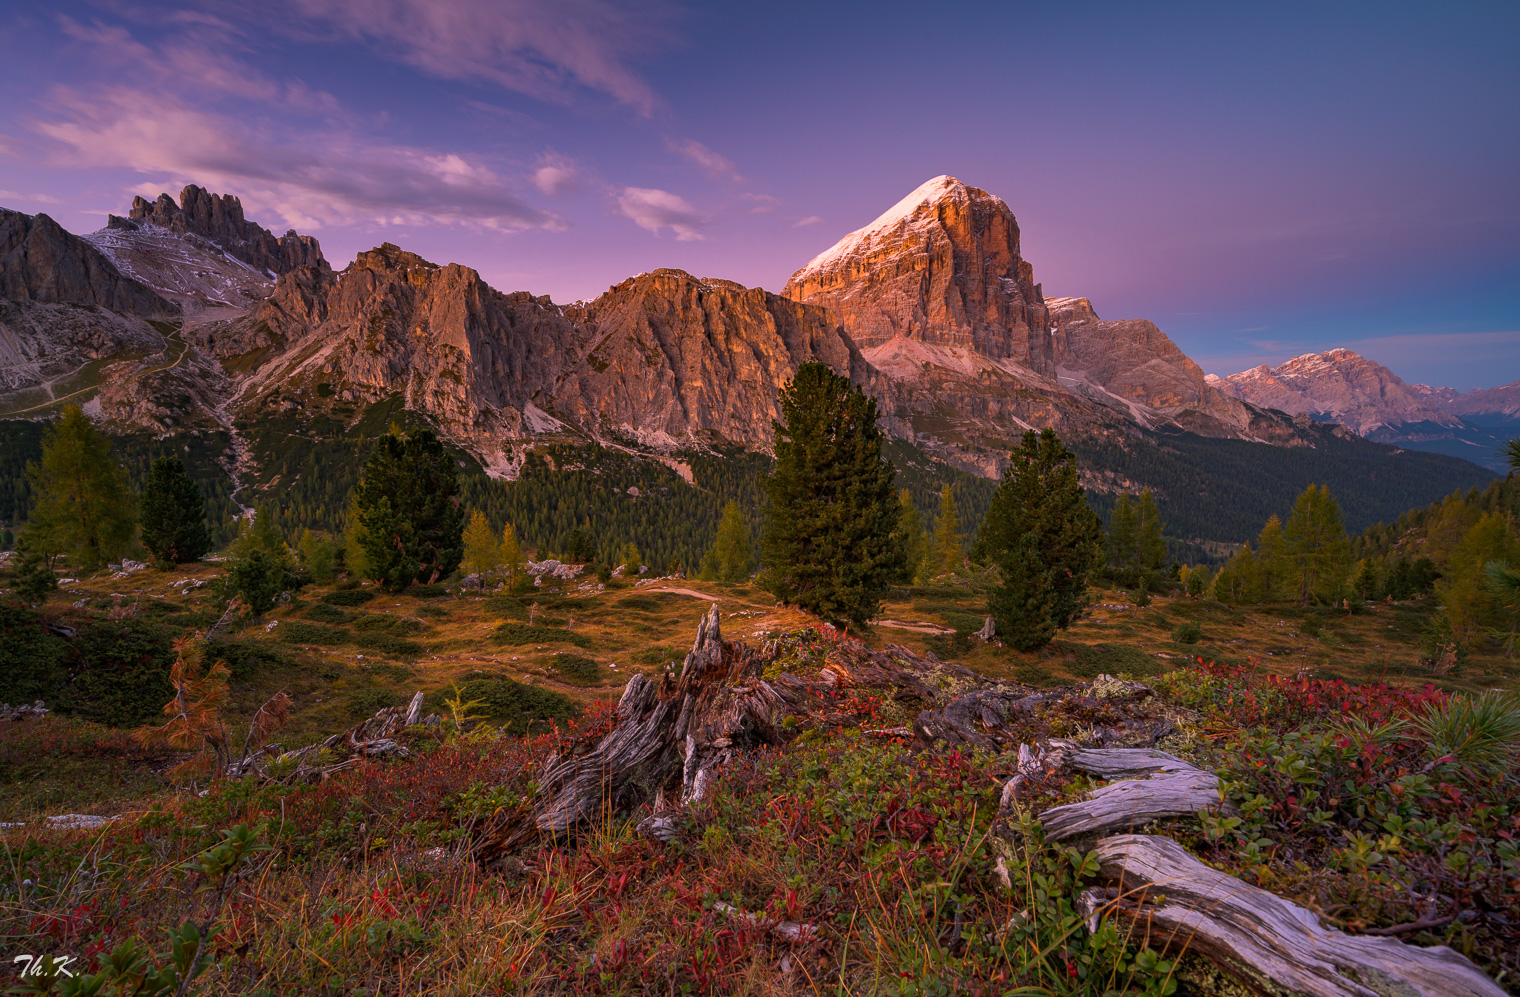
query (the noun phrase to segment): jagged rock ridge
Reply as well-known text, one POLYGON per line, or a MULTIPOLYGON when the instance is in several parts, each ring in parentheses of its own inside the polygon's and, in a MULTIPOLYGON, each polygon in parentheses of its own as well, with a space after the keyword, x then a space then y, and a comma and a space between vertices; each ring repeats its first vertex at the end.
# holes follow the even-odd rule
POLYGON ((178 234, 190 234, 210 240, 230 254, 261 270, 277 276, 303 266, 327 266, 318 242, 314 237, 301 235, 292 230, 277 239, 269 230, 245 219, 240 199, 232 195, 213 194, 196 185, 189 185, 182 189, 178 205, 166 192, 151 202, 141 196, 135 197, 127 217, 109 215, 108 229, 135 230, 150 226, 178 234))
POLYGON ((32 216, 0 208, 0 298, 10 301, 99 307, 125 316, 157 317, 177 310, 148 287, 122 274, 116 266, 87 241, 66 231, 45 213, 32 216))

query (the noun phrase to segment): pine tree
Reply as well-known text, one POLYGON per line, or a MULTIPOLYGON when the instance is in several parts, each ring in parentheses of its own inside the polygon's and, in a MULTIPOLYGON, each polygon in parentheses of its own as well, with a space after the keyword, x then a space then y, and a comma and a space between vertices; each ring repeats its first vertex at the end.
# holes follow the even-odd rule
POLYGON ((143 485, 139 506, 142 545, 158 560, 167 564, 182 564, 197 561, 212 549, 211 534, 206 522, 206 503, 202 492, 187 472, 179 457, 171 455, 157 458, 152 463, 143 485))
POLYGON ((1127 572, 1138 570, 1140 563, 1140 527, 1138 511, 1127 493, 1121 492, 1116 500, 1106 540, 1106 553, 1108 565, 1127 572))
POLYGON ((908 489, 904 487, 899 493, 899 502, 902 508, 899 531, 904 552, 903 571, 896 581, 903 585, 911 585, 919 578, 926 565, 931 541, 923 526, 921 517, 908 489))
POLYGON ((455 461, 433 431, 423 428, 404 435, 395 432, 380 438, 366 463, 360 483, 355 487, 356 505, 362 530, 362 547, 370 576, 380 582, 387 591, 401 592, 415 581, 431 583, 457 569, 463 555, 463 512, 458 499, 458 481, 455 461))
POLYGON ((1140 567, 1144 570, 1153 572, 1160 570, 1165 562, 1166 550, 1159 510, 1151 490, 1147 488, 1141 492, 1139 507, 1139 555, 1140 567))
POLYGON ((304 529, 297 545, 301 562, 314 581, 324 583, 331 580, 336 572, 340 550, 339 543, 326 533, 304 529))
POLYGON ((834 623, 864 625, 876 614, 893 580, 901 576, 905 554, 898 535, 902 511, 893 486, 895 467, 882 456, 884 437, 877 424, 877 403, 820 362, 801 364, 794 378, 782 389, 779 400, 784 424, 775 424, 775 467, 765 485, 770 505, 763 543, 764 585, 781 600, 799 606, 834 623))
POLYGON ((1339 507, 1326 486, 1311 485, 1299 496, 1283 533, 1287 558, 1291 573, 1290 580, 1300 605, 1307 606, 1312 599, 1334 600, 1344 584, 1349 567, 1350 543, 1342 524, 1339 507))
POLYGON ((41 462, 29 465, 28 473, 36 499, 29 520, 28 533, 40 552, 69 555, 78 569, 95 569, 128 553, 133 545, 135 524, 134 507, 121 466, 111 457, 109 437, 95 428, 79 407, 70 405, 43 436, 41 462))
POLYGON ((703 560, 701 572, 703 578, 736 584, 747 579, 753 567, 754 555, 750 539, 750 525, 737 502, 730 501, 725 505, 714 542, 703 560))
POLYGON ((483 512, 477 509, 472 511, 462 536, 463 552, 461 565, 464 571, 470 574, 483 574, 499 567, 501 562, 501 542, 483 512))
POLYGON ((265 508, 260 507, 252 517, 240 521, 240 533, 228 549, 230 564, 228 579, 234 592, 241 596, 255 617, 262 616, 274 607, 281 595, 298 583, 293 576, 291 554, 273 518, 265 508))
POLYGON ((1086 605, 1088 576, 1102 563, 1103 534, 1097 515, 1088 507, 1072 454, 1048 427, 1039 434, 1025 432, 1020 448, 1014 451, 990 506, 978 540, 978 552, 999 566, 1003 583, 989 595, 988 607, 1000 635, 1023 651, 1047 644, 1057 629, 1066 629, 1086 605))
POLYGON ((1291 566, 1281 520, 1274 514, 1268 520, 1258 537, 1253 591, 1242 601, 1274 602, 1287 597, 1286 588, 1291 566))
POLYGON ((523 557, 521 547, 511 523, 506 523, 504 527, 498 548, 498 557, 506 572, 506 583, 509 591, 516 591, 527 578, 522 566, 523 557))
POLYGON ((956 573, 963 568, 965 557, 963 542, 952 486, 946 483, 941 490, 935 528, 931 541, 927 574, 931 576, 956 573))

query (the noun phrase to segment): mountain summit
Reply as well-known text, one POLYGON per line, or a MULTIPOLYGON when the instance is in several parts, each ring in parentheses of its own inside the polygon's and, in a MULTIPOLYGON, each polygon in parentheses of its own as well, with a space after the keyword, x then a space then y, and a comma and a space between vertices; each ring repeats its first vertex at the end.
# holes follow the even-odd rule
POLYGON ((1047 311, 1031 265, 1021 257, 1018 223, 1005 201, 987 192, 943 175, 927 181, 866 226, 848 234, 793 274, 782 291, 783 296, 832 309, 864 350, 901 337, 935 346, 969 348, 994 361, 1010 359, 1041 374, 1052 374, 1047 311))

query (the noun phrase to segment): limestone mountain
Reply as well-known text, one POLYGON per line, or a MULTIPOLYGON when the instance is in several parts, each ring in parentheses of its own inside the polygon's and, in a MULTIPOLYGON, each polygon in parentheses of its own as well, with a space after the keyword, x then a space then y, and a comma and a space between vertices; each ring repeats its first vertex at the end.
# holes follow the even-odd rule
POLYGON ((1257 406, 1338 423, 1376 441, 1455 455, 1502 470, 1496 449, 1520 424, 1520 385, 1458 393, 1452 389, 1408 384, 1390 369, 1351 350, 1338 348, 1295 357, 1277 366, 1263 365, 1222 378, 1209 377, 1215 386, 1257 406))
POLYGON ((74 305, 99 308, 125 316, 144 318, 161 316, 176 310, 148 287, 127 276, 87 241, 66 231, 45 213, 32 216, 0 208, 0 298, 11 302, 74 305))

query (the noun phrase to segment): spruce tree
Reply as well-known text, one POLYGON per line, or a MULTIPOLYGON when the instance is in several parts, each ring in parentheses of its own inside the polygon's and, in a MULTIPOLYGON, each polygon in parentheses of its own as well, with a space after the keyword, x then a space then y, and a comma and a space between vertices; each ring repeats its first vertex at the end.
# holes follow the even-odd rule
POLYGON ((1350 543, 1342 523, 1339 507, 1326 486, 1310 485, 1296 500, 1293 512, 1283 532, 1287 561, 1292 572, 1290 581, 1300 605, 1307 606, 1313 598, 1331 602, 1337 597, 1346 579, 1350 564, 1350 543))
POLYGON ((230 564, 228 579, 233 591, 243 598, 254 616, 261 616, 272 608, 284 592, 300 584, 294 575, 291 553, 271 514, 261 506, 253 516, 240 521, 238 536, 228 548, 230 564))
POLYGON ((498 548, 500 562, 506 571, 506 582, 509 591, 516 591, 527 578, 522 566, 523 557, 522 549, 512 525, 508 523, 504 526, 498 548))
POLYGON ((931 541, 928 574, 932 576, 956 573, 962 569, 965 557, 962 536, 952 486, 946 483, 941 490, 935 528, 931 541))
POLYGON ((1140 566, 1143 570, 1152 572, 1160 570, 1165 562, 1166 550, 1159 510, 1151 490, 1147 488, 1141 492, 1139 507, 1139 556, 1140 566))
POLYGON ((877 425, 877 403, 820 362, 803 363, 792 380, 782 389, 779 400, 783 422, 775 424, 775 466, 765 485, 770 506, 763 540, 764 586, 780 599, 838 624, 865 625, 876 613, 893 580, 901 576, 905 555, 899 536, 901 509, 893 485, 896 468, 882 456, 884 437, 877 425))
POLYGON ((152 463, 143 485, 139 506, 142 545, 159 561, 171 565, 195 562, 212 549, 212 539, 206 520, 206 503, 199 486, 191 479, 179 457, 171 455, 156 458, 152 463))
POLYGON ((400 592, 416 581, 431 583, 457 569, 463 556, 463 511, 459 503, 456 462, 433 431, 423 428, 404 435, 396 432, 380 438, 366 463, 355 493, 362 538, 361 543, 369 574, 388 591, 400 592))
POLYGON ((52 569, 49 558, 45 552, 39 549, 27 533, 23 533, 18 541, 16 552, 12 559, 13 564, 15 593, 27 604, 40 606, 45 602, 48 594, 57 588, 57 576, 52 569))
POLYGON ((28 475, 36 499, 29 519, 27 532, 39 552, 68 555, 78 569, 95 569, 130 552, 134 539, 135 522, 134 507, 122 468, 110 455, 110 439, 93 425, 78 406, 67 406, 61 418, 43 434, 41 462, 28 465, 28 475))
POLYGON ((1131 572, 1138 569, 1140 562, 1140 530, 1138 512, 1127 492, 1121 492, 1116 500, 1110 521, 1110 526, 1106 540, 1106 557, 1109 565, 1124 572, 1131 572))
POLYGON ((753 567, 754 555, 751 543, 749 522, 737 502, 730 501, 724 507, 714 542, 704 557, 701 568, 702 578, 736 584, 747 579, 753 567))
POLYGON ((1066 629, 1086 605, 1088 578, 1102 562, 1103 536, 1100 522, 1086 502, 1072 454, 1049 427, 1038 434, 1027 431, 1018 450, 1014 451, 990 506, 978 539, 978 553, 997 564, 1004 580, 989 596, 988 607, 1000 635, 1015 647, 1028 651, 1047 644, 1057 629, 1066 629))

